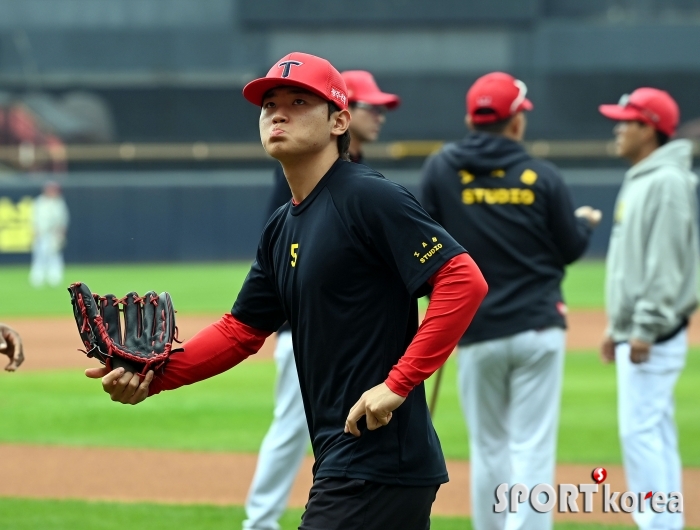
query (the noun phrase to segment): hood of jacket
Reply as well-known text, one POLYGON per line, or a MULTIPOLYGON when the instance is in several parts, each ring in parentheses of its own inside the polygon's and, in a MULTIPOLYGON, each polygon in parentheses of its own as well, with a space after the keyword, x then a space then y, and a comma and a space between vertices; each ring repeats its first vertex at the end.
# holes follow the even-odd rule
POLYGON ((530 158, 521 144, 505 137, 481 132, 472 132, 460 141, 448 144, 443 148, 443 152, 450 165, 459 170, 465 170, 475 175, 489 174, 496 169, 505 169, 530 158))
POLYGON ((626 179, 632 179, 655 171, 661 168, 667 168, 670 166, 675 166, 682 170, 682 174, 692 181, 693 183, 697 183, 697 176, 691 172, 692 164, 693 145, 690 140, 682 139, 671 141, 653 151, 649 156, 630 168, 626 174, 626 179))

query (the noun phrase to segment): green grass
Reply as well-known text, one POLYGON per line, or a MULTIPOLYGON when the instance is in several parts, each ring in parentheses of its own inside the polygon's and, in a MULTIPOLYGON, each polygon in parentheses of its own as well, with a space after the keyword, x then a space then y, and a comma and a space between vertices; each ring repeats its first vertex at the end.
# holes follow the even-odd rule
MULTIPOLYGON (((251 264, 242 262, 208 264, 158 264, 98 265, 70 266, 66 268, 64 287, 33 289, 28 284, 28 266, 0 266, 0 318, 71 315, 71 308, 66 288, 71 282, 81 281, 87 284, 93 292, 102 294, 111 293, 120 296, 131 291, 142 293, 150 290, 170 292, 175 306, 181 314, 222 314, 230 309, 251 264)), ((603 308, 603 288, 604 268, 601 261, 583 261, 569 268, 564 284, 565 297, 570 308, 603 308)))
POLYGON ((111 293, 121 296, 133 290, 141 294, 150 290, 170 292, 177 311, 187 314, 213 314, 220 315, 230 310, 250 267, 250 263, 236 262, 232 263, 203 264, 91 265, 66 267, 64 286, 53 288, 46 287, 38 289, 31 288, 28 283, 28 268, 20 266, 0 266, 0 301, 0 318, 18 317, 71 316, 72 312, 67 286, 74 281, 81 281, 88 285, 93 292, 102 294, 111 293))
MULTIPOLYGON (((88 529, 93 530, 121 530, 125 528, 132 530, 227 530, 240 528, 245 516, 243 508, 232 506, 223 507, 206 505, 179 505, 67 501, 0 498, 0 527, 9 530, 35 530, 40 529, 63 530, 88 529)), ((471 530, 472 526, 468 518, 431 517, 431 530, 471 530)), ((591 524, 558 523, 554 525, 556 530, 629 530, 630 526, 614 526, 591 524)), ((287 511, 280 521, 283 530, 297 529, 303 510, 293 509, 287 511)))
POLYGON ((567 268, 566 275, 563 284, 564 297, 569 309, 600 309, 604 308, 604 292, 605 266, 603 261, 595 260, 583 260, 567 268))
POLYGON ((275 372, 273 361, 246 363, 217 377, 150 398, 136 407, 126 406, 112 402, 103 392, 98 381, 88 379, 79 370, 36 372, 19 372, 3 379, 0 389, 0 441, 39 444, 52 444, 78 446, 100 446, 219 451, 257 452, 263 437, 272 419, 272 394, 275 372))
MULTIPOLYGON (((249 361, 215 378, 154 397, 135 407, 112 403, 102 392, 98 382, 85 378, 79 370, 47 372, 18 372, 2 379, 0 387, 0 442, 86 446, 107 446, 195 450, 256 452, 272 418, 274 369, 273 361, 249 361)), ((558 454, 559 462, 584 463, 620 463, 615 404, 615 383, 614 366, 601 365, 595 352, 569 354, 566 360, 558 454)), ((677 414, 684 465, 700 467, 700 410, 697 406, 697 389, 700 385, 700 349, 692 349, 677 388, 677 414)), ((447 458, 468 459, 467 432, 458 402, 456 383, 456 361, 452 357, 447 364, 435 417, 435 424, 447 458)), ((432 384, 428 381, 428 396, 432 384)))

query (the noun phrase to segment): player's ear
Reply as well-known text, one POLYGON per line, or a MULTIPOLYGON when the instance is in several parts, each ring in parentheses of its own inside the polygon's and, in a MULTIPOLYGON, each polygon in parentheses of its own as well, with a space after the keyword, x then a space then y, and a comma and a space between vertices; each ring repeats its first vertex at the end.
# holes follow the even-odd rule
POLYGON ((473 123, 471 117, 468 115, 470 114, 466 114, 464 119, 466 127, 470 130, 473 130, 473 123))
POLYGON ((345 133, 348 129, 350 124, 351 118, 350 112, 346 109, 342 110, 331 115, 332 127, 331 131, 333 135, 340 136, 345 133))
POLYGON ((518 139, 519 142, 524 138, 527 122, 524 112, 520 111, 513 117, 507 127, 509 130, 511 136, 518 139))

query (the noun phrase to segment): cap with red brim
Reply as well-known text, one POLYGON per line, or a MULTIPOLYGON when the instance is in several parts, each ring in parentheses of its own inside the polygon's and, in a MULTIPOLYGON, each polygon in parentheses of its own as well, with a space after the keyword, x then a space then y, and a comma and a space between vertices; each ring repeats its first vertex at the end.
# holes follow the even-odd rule
POLYGON ((607 118, 618 121, 638 121, 646 124, 669 136, 673 135, 679 122, 680 114, 678 105, 668 92, 650 87, 641 87, 629 94, 622 95, 618 104, 606 104, 598 106, 600 113, 607 118))
POLYGON ((325 59, 309 54, 298 52, 293 52, 280 59, 268 72, 266 76, 249 82, 243 89, 243 96, 252 103, 261 106, 266 93, 272 89, 282 86, 292 86, 302 88, 332 102, 342 109, 346 109, 348 104, 347 88, 343 79, 338 71, 325 59))
POLYGON ((363 70, 351 70, 340 73, 347 85, 349 102, 363 102, 371 105, 384 106, 390 109, 394 109, 400 105, 400 97, 395 94, 387 93, 381 91, 371 73, 363 70))

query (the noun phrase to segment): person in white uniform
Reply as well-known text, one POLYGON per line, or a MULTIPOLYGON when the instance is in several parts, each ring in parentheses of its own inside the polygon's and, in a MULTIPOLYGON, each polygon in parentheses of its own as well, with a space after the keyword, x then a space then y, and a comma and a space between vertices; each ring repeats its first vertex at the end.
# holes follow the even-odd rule
POLYGON ((69 220, 69 211, 61 193, 58 183, 50 181, 45 184, 42 194, 34 200, 32 210, 33 235, 32 258, 29 280, 31 285, 38 288, 47 283, 51 286, 58 286, 62 280, 64 267, 63 252, 69 220))
MULTIPOLYGON (((286 508, 291 490, 309 443, 309 435, 293 352, 291 328, 286 323, 278 332, 274 358, 277 369, 275 396, 274 418, 260 448, 256 470, 249 492, 245 507, 247 517, 243 524, 243 530, 279 530, 278 521, 286 508)), ((387 110, 392 110, 399 106, 401 100, 397 95, 381 92, 370 72, 359 70, 341 72, 348 90, 349 110, 351 114, 349 158, 352 162, 363 163, 362 148, 364 144, 376 141, 384 123, 387 110)), ((270 214, 291 200, 291 192, 280 165, 275 168, 273 193, 270 206, 270 214)))
POLYGON ((468 251, 483 272, 490 289, 458 347, 458 380, 461 402, 469 432, 470 452, 472 522, 475 530, 546 530, 552 528, 552 513, 538 513, 523 503, 516 513, 494 513, 495 493, 500 484, 524 484, 530 489, 539 483, 553 483, 565 342, 566 310, 560 286, 566 266, 585 253, 593 227, 600 221, 601 212, 585 205, 575 210, 568 190, 553 164, 529 156, 522 144, 526 129, 526 112, 533 109, 523 82, 503 72, 493 72, 478 79, 468 91, 466 124, 471 132, 462 140, 448 144, 425 162, 421 191, 422 207, 468 251))
MULTIPOLYGON (((633 164, 626 174, 616 202, 614 221, 606 263, 606 306, 608 324, 601 350, 603 361, 616 363, 618 391, 618 425, 628 490, 635 492, 682 492, 681 465, 674 414, 674 388, 685 363, 687 351, 687 324, 697 305, 696 282, 698 263, 698 208, 696 195, 697 177, 690 170, 692 162, 692 143, 687 140, 670 140, 679 121, 679 107, 667 92, 653 88, 640 88, 622 97, 618 105, 601 105, 600 113, 618 122, 614 129, 616 154, 633 164)), ((684 527, 683 513, 656 513, 648 506, 632 515, 641 530, 677 530, 684 527)))

